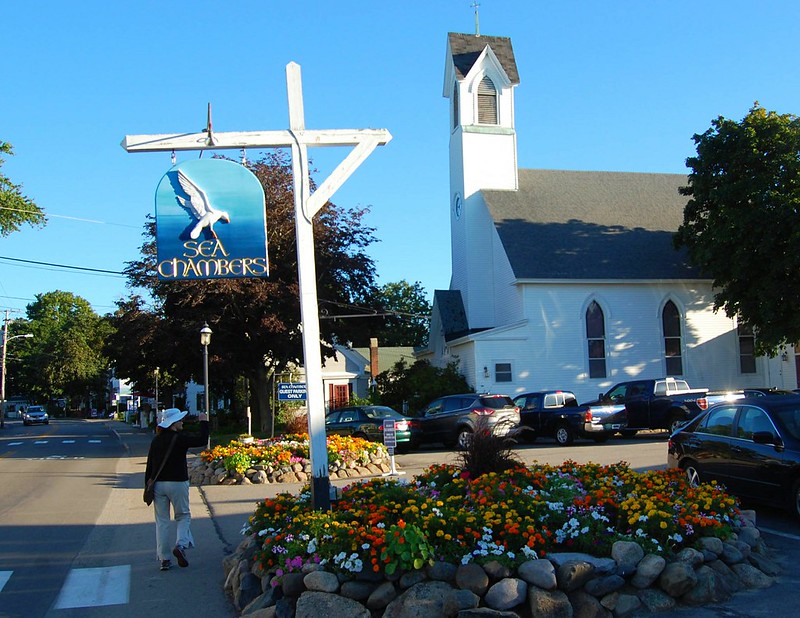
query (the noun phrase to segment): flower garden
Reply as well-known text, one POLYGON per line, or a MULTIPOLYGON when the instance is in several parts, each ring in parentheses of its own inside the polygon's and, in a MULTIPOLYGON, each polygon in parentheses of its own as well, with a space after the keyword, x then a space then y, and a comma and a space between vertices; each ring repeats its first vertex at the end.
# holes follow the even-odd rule
MULTIPOLYGON (((365 572, 386 575, 421 569, 439 560, 455 564, 498 562, 514 567, 552 552, 581 552, 601 557, 610 555, 612 545, 619 540, 635 541, 648 552, 667 557, 705 536, 728 538, 739 517, 738 503, 714 483, 691 488, 680 470, 636 472, 623 462, 608 466, 567 461, 560 465, 515 466, 501 473, 492 472, 474 478, 455 465, 435 465, 408 483, 379 477, 347 486, 329 512, 314 511, 309 490, 297 495, 285 493, 259 503, 242 532, 259 538, 256 560, 264 572, 274 573, 273 585, 277 585, 284 574, 301 571, 306 564, 318 564, 337 573, 354 576, 365 572)), ((301 438, 283 452, 278 442, 239 449, 253 460, 291 461, 292 457, 308 457, 301 438)), ((331 457, 356 456, 364 445, 341 445, 345 451, 330 449, 331 457)), ((206 456, 234 462, 236 454, 218 446, 206 456)))

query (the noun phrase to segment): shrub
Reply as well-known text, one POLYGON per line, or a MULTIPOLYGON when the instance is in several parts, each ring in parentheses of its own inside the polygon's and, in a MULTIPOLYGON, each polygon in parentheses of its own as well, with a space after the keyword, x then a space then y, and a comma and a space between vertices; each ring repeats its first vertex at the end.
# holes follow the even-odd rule
POLYGON ((500 436, 491 431, 485 418, 479 417, 472 435, 466 447, 458 456, 458 462, 461 468, 469 474, 470 478, 476 478, 489 473, 501 473, 512 468, 523 465, 513 450, 518 432, 514 431, 504 436, 500 436))

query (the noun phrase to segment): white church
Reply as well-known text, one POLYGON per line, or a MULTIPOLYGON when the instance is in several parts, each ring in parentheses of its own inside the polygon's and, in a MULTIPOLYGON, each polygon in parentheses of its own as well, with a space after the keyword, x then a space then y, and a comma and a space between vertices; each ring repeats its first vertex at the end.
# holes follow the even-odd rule
POLYGON ((791 347, 772 359, 754 356, 752 332, 713 308, 712 283, 689 265, 686 254, 672 248, 672 236, 682 222, 686 199, 677 190, 688 183, 686 175, 670 174, 517 169, 514 91, 520 81, 510 38, 450 33, 448 37, 443 95, 449 100, 452 276, 449 290, 435 290, 428 348, 417 355, 440 367, 453 361, 476 391, 509 394, 542 389, 572 389, 580 401, 588 401, 620 381, 671 376, 685 378, 692 387, 714 389, 770 386, 791 389, 798 385, 795 352, 791 347))

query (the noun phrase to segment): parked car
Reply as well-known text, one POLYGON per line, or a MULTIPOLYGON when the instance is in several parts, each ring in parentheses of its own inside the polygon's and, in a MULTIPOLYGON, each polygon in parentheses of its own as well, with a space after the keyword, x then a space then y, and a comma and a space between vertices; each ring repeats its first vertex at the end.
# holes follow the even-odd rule
POLYGON ((672 431, 685 422, 693 418, 709 406, 706 397, 708 389, 691 389, 685 380, 667 378, 626 381, 615 385, 608 392, 599 394, 598 400, 589 405, 614 404, 624 403, 627 411, 627 426, 621 435, 629 437, 635 435, 639 429, 665 429, 672 431))
POLYGON ((793 391, 782 389, 775 387, 749 387, 742 389, 737 389, 725 391, 714 391, 707 393, 706 400, 709 407, 717 403, 728 401, 733 401, 745 397, 774 396, 789 396, 796 395, 799 391, 793 391))
POLYGON ((571 445, 576 437, 588 438, 598 442, 605 442, 612 436, 625 428, 627 415, 624 404, 591 405, 579 405, 575 396, 571 391, 554 390, 526 393, 516 396, 513 401, 520 409, 521 438, 532 441, 539 437, 553 437, 561 446, 571 445))
POLYGON ((520 424, 519 409, 507 395, 466 393, 441 397, 428 404, 421 412, 417 419, 420 423, 422 443, 441 443, 448 447, 456 446, 462 449, 468 445, 472 436, 479 426, 483 425, 495 435, 504 436, 520 424))
POLYGON ((22 416, 24 425, 26 426, 39 423, 45 425, 49 424, 49 416, 42 405, 30 405, 25 411, 22 416))
POLYGON ((760 397, 741 398, 733 401, 716 404, 671 435, 668 446, 668 467, 683 469, 692 484, 714 480, 724 485, 729 492, 741 498, 788 508, 800 518, 800 396, 760 397))
POLYGON ((395 432, 398 451, 405 451, 413 449, 419 444, 421 430, 417 421, 404 416, 390 407, 374 405, 344 407, 333 410, 326 415, 326 433, 351 436, 379 442, 383 442, 383 432, 384 420, 390 419, 395 421, 395 432))

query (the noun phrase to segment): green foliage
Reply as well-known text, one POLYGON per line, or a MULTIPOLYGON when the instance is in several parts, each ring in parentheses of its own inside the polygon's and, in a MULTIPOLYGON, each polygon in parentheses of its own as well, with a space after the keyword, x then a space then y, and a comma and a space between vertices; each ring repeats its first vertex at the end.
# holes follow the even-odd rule
POLYGON ((69 292, 55 291, 35 296, 36 300, 26 308, 27 318, 24 329, 34 335, 23 359, 21 371, 29 393, 39 400, 44 400, 54 397, 66 396, 80 401, 89 392, 105 394, 108 361, 102 352, 104 340, 108 337, 113 329, 108 320, 97 315, 86 300, 69 292))
POLYGON ((251 465, 251 459, 250 455, 242 451, 237 451, 223 458, 223 466, 229 473, 232 472, 240 474, 244 473, 251 465))
POLYGON ((420 283, 416 281, 413 285, 401 279, 401 281, 388 283, 379 289, 377 299, 382 312, 389 312, 394 314, 384 317, 383 325, 377 328, 374 334, 381 346, 427 346, 431 306, 426 297, 424 289, 420 283))
MULTIPOLYGON (((44 212, 30 199, 21 193, 22 186, 14 183, 0 172, 0 236, 6 236, 19 229, 22 224, 28 224, 34 226, 43 226, 46 222, 44 212)), ((13 148, 11 144, 0 141, 0 169, 5 161, 1 154, 13 155, 13 148)))
POLYGON ((401 520, 398 524, 394 524, 387 529, 386 542, 381 553, 381 559, 384 563, 384 570, 387 575, 393 575, 398 568, 402 571, 418 570, 433 563, 434 550, 428 541, 425 533, 415 525, 409 525, 401 520))
POLYGON ((756 103, 740 123, 719 116, 707 131, 693 137, 698 154, 686 160, 691 171, 688 185, 680 192, 690 198, 684 212, 684 220, 674 238, 676 248, 686 247, 692 263, 715 282, 714 307, 748 325, 755 331, 757 352, 774 355, 778 347, 800 341, 800 315, 796 310, 796 299, 800 297, 800 254, 797 250, 800 239, 800 119, 793 115, 768 112, 756 103))
POLYGON ((380 374, 377 379, 381 402, 401 412, 404 402, 408 403, 409 414, 413 416, 417 412, 425 405, 437 397, 448 394, 473 392, 473 390, 462 375, 458 372, 457 363, 448 364, 445 368, 434 367, 426 360, 415 361, 410 367, 404 359, 396 363, 393 368, 380 374))

